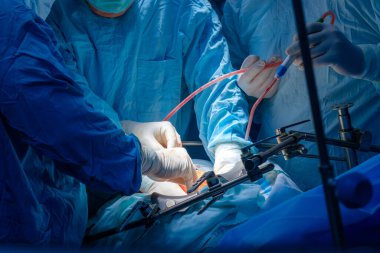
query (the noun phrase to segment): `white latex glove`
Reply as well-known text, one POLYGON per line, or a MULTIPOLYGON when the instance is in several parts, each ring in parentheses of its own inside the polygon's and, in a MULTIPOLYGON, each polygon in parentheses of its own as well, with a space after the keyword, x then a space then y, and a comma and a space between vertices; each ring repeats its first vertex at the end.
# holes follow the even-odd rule
POLYGON ((216 146, 215 155, 214 172, 218 175, 222 175, 226 180, 231 180, 244 174, 245 170, 243 163, 241 159, 241 150, 238 144, 230 143, 232 144, 221 144, 216 146))
MULTIPOLYGON (((239 87, 249 96, 255 97, 257 98, 261 96, 265 91, 272 81, 275 75, 277 68, 275 67, 270 68, 263 70, 266 64, 266 62, 255 55, 251 55, 246 58, 242 64, 241 68, 249 68, 246 72, 239 77, 238 82, 239 87)), ((274 95, 278 87, 276 83, 266 95, 265 98, 268 98, 274 95)), ((280 60, 278 57, 272 57, 268 63, 272 63, 280 60)))
POLYGON ((141 166, 142 174, 147 175, 154 180, 159 181, 166 181, 166 180, 191 187, 193 183, 197 180, 197 176, 194 164, 193 163, 187 152, 184 148, 175 148, 163 149, 156 151, 148 147, 142 145, 141 150, 142 164, 141 166))
POLYGON ((165 195, 170 196, 182 196, 186 195, 186 194, 178 184, 170 182, 160 182, 154 181, 147 176, 143 176, 141 185, 140 190, 143 193, 151 194, 154 192, 165 195))
MULTIPOLYGON (((310 23, 307 27, 309 41, 312 60, 315 66, 330 66, 338 73, 343 75, 354 76, 359 75, 363 72, 365 67, 364 60, 364 54, 361 48, 353 44, 347 39, 343 33, 338 30, 333 26, 329 24, 317 23, 310 23)), ((298 41, 298 36, 295 36, 293 44, 286 49, 286 53, 291 56, 295 57, 294 64, 298 66, 302 69, 303 68, 303 64, 300 47, 298 41)))
POLYGON ((128 134, 134 134, 139 140, 142 146, 146 146, 151 148, 154 150, 159 150, 164 148, 168 148, 181 147, 182 145, 181 139, 175 128, 171 123, 167 121, 157 122, 139 123, 134 121, 125 120, 121 122, 124 131, 128 134))

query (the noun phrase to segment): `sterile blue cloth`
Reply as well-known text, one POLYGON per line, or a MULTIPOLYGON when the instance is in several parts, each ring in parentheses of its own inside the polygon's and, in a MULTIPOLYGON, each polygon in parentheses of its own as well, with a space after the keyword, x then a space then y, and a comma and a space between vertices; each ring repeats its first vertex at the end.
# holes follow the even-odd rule
MULTIPOLYGON (((256 183, 245 183, 228 190, 224 195, 222 199, 213 204, 206 211, 199 215, 196 214, 205 203, 205 200, 185 210, 160 220, 150 228, 141 227, 130 230, 92 242, 87 246, 99 249, 103 248, 125 250, 135 250, 139 252, 144 251, 148 252, 156 249, 167 252, 200 252, 215 247, 227 230, 245 221, 263 210, 277 205, 301 193, 295 184, 276 166, 275 171, 269 172, 272 175, 267 175, 265 179, 261 179, 256 183), (267 194, 268 188, 276 189, 267 194)), ((134 196, 117 198, 107 203, 99 210, 97 215, 89 221, 89 234, 92 235, 113 228, 120 228, 122 224, 126 221, 127 217, 131 217, 131 212, 137 201, 144 200, 149 200, 149 196, 135 194, 134 196)), ((134 220, 130 218, 129 222, 134 220)))
MULTIPOLYGON (((60 0, 55 2, 47 20, 59 36, 68 66, 78 70, 87 80, 90 88, 113 107, 120 118, 142 122, 151 121, 161 121, 184 98, 202 85, 223 74, 233 71, 230 63, 227 45, 222 35, 220 22, 207 1, 202 0, 180 1, 176 0, 160 1, 150 1, 136 0, 124 15, 118 18, 110 19, 98 16, 91 11, 85 1, 69 0, 60 0)), ((194 140, 198 136, 187 136, 194 129, 195 121, 191 116, 195 109, 201 139, 211 155, 216 144, 235 142, 243 146, 249 143, 243 139, 247 118, 247 104, 241 91, 237 86, 236 77, 228 79, 196 96, 195 101, 185 106, 170 120, 181 135, 183 140, 194 140)))
POLYGON ((53 32, 44 21, 27 8, 22 0, 1 0, 0 19, 0 200, 0 243, 12 243, 43 245, 77 245, 81 243, 87 221, 87 197, 84 186, 81 181, 97 189, 128 194, 134 193, 139 189, 141 180, 139 144, 137 138, 125 135, 118 123, 117 115, 113 115, 113 122, 101 112, 108 110, 107 105, 87 90, 83 90, 73 81, 71 73, 64 68, 63 59, 59 53, 53 32))
MULTIPOLYGON (((227 232, 214 252, 227 251, 233 249, 240 252, 261 252, 265 250, 287 250, 291 249, 303 252, 308 249, 317 250, 321 250, 332 249, 332 238, 326 208, 324 195, 322 186, 320 186, 289 200, 266 212, 253 217, 243 224, 227 232)), ((363 207, 358 209, 349 209, 340 204, 341 209, 342 219, 344 226, 344 233, 346 244, 346 249, 362 248, 363 250, 367 248, 379 247, 380 227, 380 154, 370 159, 344 174, 338 180, 338 182, 353 173, 359 173, 365 176, 372 183, 373 191, 372 197, 369 203, 363 207)))
MULTIPOLYGON (((265 60, 269 59, 274 55, 278 55, 285 59, 285 50, 291 43, 296 32, 291 0, 275 0, 271 1, 251 0, 244 0, 238 1, 228 0, 224 6, 223 24, 224 32, 230 47, 232 61, 235 67, 239 67, 246 56, 250 54, 256 54, 265 60)), ((380 97, 377 89, 380 85, 374 82, 342 76, 327 67, 320 67, 314 69, 324 129, 327 137, 339 139, 339 124, 337 111, 332 110, 332 105, 351 102, 355 105, 350 110, 353 127, 372 132, 373 145, 380 145, 380 120, 378 116, 380 111, 380 97)), ((321 1, 303 0, 306 22, 314 22, 322 16, 326 11, 331 10, 336 13, 335 26, 345 34, 349 40, 368 49, 365 53, 371 63, 367 69, 368 73, 364 78, 378 81, 379 68, 374 59, 380 60, 378 48, 378 44, 380 40, 379 17, 379 1, 342 0, 332 1, 321 1), (378 54, 371 53, 374 49, 378 54)), ((272 98, 264 100, 255 114, 254 122, 261 125, 257 139, 273 136, 276 128, 312 118, 304 72, 292 66, 280 81, 278 91, 272 98)), ((302 158, 295 158, 285 161, 281 158, 275 160, 303 190, 309 189, 319 184, 318 159, 302 158)), ((314 133, 313 124, 310 122, 291 129, 314 133)), ((329 147, 329 156, 344 157, 344 152, 341 148, 329 147)), ((308 142, 302 142, 311 154, 318 154, 317 144, 308 142)), ((337 162, 333 165, 339 173, 343 172, 347 166, 344 162, 337 162)), ((359 153, 359 162, 363 162, 374 154, 371 153, 359 153)), ((325 22, 330 22, 329 16, 325 22)))

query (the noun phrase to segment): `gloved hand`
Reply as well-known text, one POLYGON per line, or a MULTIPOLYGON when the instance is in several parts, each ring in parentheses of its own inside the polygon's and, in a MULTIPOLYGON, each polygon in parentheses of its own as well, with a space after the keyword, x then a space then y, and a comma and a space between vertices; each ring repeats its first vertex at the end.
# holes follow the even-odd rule
POLYGON ((124 131, 128 134, 134 134, 139 140, 142 146, 146 146, 151 148, 154 150, 159 150, 164 148, 168 148, 181 147, 182 145, 181 139, 175 128, 171 123, 167 121, 157 122, 139 123, 134 121, 125 120, 121 122, 124 131))
MULTIPOLYGON (((239 87, 249 96, 255 97, 257 98, 261 96, 265 91, 272 81, 275 75, 277 68, 275 67, 270 68, 263 70, 266 64, 266 62, 262 60, 256 55, 251 55, 246 58, 242 64, 241 68, 249 68, 246 72, 239 77, 238 82, 239 87)), ((276 83, 271 90, 266 94, 265 98, 268 98, 274 95, 278 87, 276 83)), ((277 57, 272 57, 268 63, 272 63, 277 61, 280 59, 277 57)))
POLYGON ((214 172, 218 175, 222 175, 226 180, 231 180, 242 175, 245 173, 245 169, 241 159, 241 150, 238 144, 230 143, 232 144, 221 144, 216 146, 215 155, 214 172))
POLYGON ((159 181, 163 181, 167 180, 173 182, 186 185, 187 187, 191 187, 193 183, 197 180, 197 176, 196 171, 191 159, 184 148, 176 148, 162 149, 156 151, 148 147, 142 145, 141 150, 142 163, 141 168, 143 174, 148 176, 154 180, 159 181))
MULTIPOLYGON (((312 23, 307 26, 311 55, 314 66, 330 66, 338 73, 344 75, 353 76, 360 75, 364 70, 364 54, 361 48, 353 44, 347 39, 343 33, 338 30, 333 26, 329 24, 317 23, 312 23)), ((286 49, 286 53, 291 56, 296 57, 293 63, 303 69, 303 64, 298 37, 296 36, 293 43, 286 49)))
POLYGON ((151 194, 154 192, 165 195, 170 196, 182 196, 186 195, 186 194, 178 184, 170 182, 160 182, 154 181, 147 176, 143 176, 141 185, 140 190, 143 193, 151 194))

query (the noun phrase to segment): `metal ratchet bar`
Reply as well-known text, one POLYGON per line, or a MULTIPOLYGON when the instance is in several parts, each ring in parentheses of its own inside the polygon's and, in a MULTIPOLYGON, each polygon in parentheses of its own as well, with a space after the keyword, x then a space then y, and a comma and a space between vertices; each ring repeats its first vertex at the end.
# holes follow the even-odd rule
POLYGON ((182 141, 182 145, 185 146, 203 146, 202 142, 200 141, 182 141))
MULTIPOLYGON (((260 143, 256 146, 259 148, 265 148, 267 149, 277 145, 277 143, 262 142, 264 143, 260 143)), ((312 158, 320 159, 318 155, 310 154, 297 154, 297 157, 312 158)), ((345 162, 347 160, 343 157, 330 157, 329 156, 330 160, 339 161, 345 162)), ((282 154, 278 154, 278 155, 283 156, 282 154)))
MULTIPOLYGON (((310 154, 298 154, 297 157, 312 158, 319 159, 319 156, 318 155, 310 154)), ((345 162, 346 160, 346 158, 342 157, 331 157, 330 155, 329 159, 331 160, 345 162)))

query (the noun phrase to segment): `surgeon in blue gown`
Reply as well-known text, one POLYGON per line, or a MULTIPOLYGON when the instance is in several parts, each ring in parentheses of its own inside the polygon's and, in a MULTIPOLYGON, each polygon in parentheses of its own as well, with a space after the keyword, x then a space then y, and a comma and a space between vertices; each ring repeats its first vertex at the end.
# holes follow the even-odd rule
MULTIPOLYGON (((110 108, 83 85, 75 82, 75 74, 65 68, 62 57, 59 52, 54 34, 47 24, 20 0, 1 0, 0 21, 0 209, 0 242, 11 244, 59 245, 72 246, 80 244, 87 224, 87 198, 84 183, 88 186, 102 191, 129 195, 139 190, 142 173, 164 180, 183 181, 189 179, 190 183, 195 179, 195 171, 190 159, 181 149, 170 150, 176 155, 171 156, 164 152, 157 152, 141 145, 135 136, 125 134, 117 117, 110 108)), ((28 5, 38 12, 44 5, 28 5)), ((46 11, 41 13, 41 18, 47 15, 46 11)))
MULTIPOLYGON (((352 123, 355 128, 370 131, 373 137, 372 145, 380 145, 380 122, 379 118, 380 106, 379 84, 380 78, 380 50, 378 44, 380 40, 380 29, 379 25, 380 11, 379 1, 342 0, 332 1, 321 1, 303 0, 306 21, 310 32, 309 38, 313 46, 312 55, 322 117, 326 136, 332 138, 339 138, 339 124, 337 111, 332 110, 332 105, 350 102, 354 104, 350 110, 352 123), (324 24, 315 23, 327 10, 331 10, 337 15, 334 27, 329 24, 330 20, 328 16, 324 24)), ((278 54, 283 59, 289 54, 299 57, 294 63, 301 67, 298 44, 293 42, 293 37, 296 33, 296 29, 291 0, 260 1, 256 0, 228 0, 224 6, 223 23, 224 33, 228 41, 231 53, 231 60, 236 68, 243 64, 245 57, 251 54, 256 55, 262 59, 266 59, 278 54)), ((257 139, 273 136, 276 128, 307 119, 312 119, 305 81, 304 72, 293 65, 281 80, 276 94, 272 97, 263 101, 255 115, 254 122, 260 127, 257 139)), ((306 190, 316 186, 320 183, 320 176, 318 170, 318 159, 294 158, 285 162, 282 158, 277 161, 302 190, 306 190)), ((313 132, 313 123, 307 123, 292 129, 308 132, 313 132)), ((344 157, 343 149, 330 147, 329 156, 344 157)), ((245 88, 246 93, 256 98, 260 92, 254 92, 260 84, 253 85, 245 88)), ((304 142, 310 154, 317 154, 317 144, 304 142)), ((347 169, 347 165, 343 162, 336 162, 333 167, 340 173, 347 169)), ((370 153, 358 152, 359 162, 363 162, 374 154, 370 153)))
MULTIPOLYGON (((60 0, 55 2, 47 20, 59 38, 65 57, 66 64, 85 78, 91 90, 111 105, 121 119, 129 120, 123 125, 129 133, 129 125, 143 122, 162 121, 167 114, 188 95, 204 84, 215 78, 234 70, 231 66, 227 45, 221 32, 221 26, 217 16, 208 2, 203 0, 179 1, 170 0, 164 1, 113 1, 111 5, 106 1, 92 1, 60 0)), ((209 156, 215 160, 214 170, 229 179, 239 176, 244 168, 240 158, 241 148, 250 143, 243 139, 247 121, 247 103, 242 92, 236 84, 236 77, 232 77, 205 91, 195 97, 194 101, 188 104, 169 120, 184 140, 196 140, 200 138, 209 156)))

